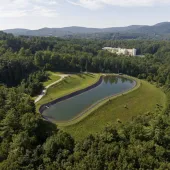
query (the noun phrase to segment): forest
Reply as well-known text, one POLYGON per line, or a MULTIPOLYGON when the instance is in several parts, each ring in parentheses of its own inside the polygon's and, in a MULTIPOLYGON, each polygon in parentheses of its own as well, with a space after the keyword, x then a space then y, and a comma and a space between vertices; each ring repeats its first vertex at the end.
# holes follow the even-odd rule
POLYGON ((91 169, 98 170, 102 170, 106 169, 110 170, 157 169, 163 170, 170 169, 170 107, 169 103, 170 97, 170 41, 144 40, 104 40, 82 39, 65 39, 50 37, 15 37, 11 34, 6 34, 0 31, 0 169, 5 170, 20 170, 27 169, 32 170, 36 169, 41 170, 87 170, 91 169), (154 113, 146 113, 136 117, 130 122, 123 124, 118 124, 115 126, 107 126, 101 133, 89 136, 85 139, 77 142, 68 134, 62 131, 55 125, 42 119, 40 114, 36 113, 35 104, 31 97, 33 97, 40 93, 43 88, 43 82, 49 78, 45 71, 78 72, 84 72, 121 73, 133 76, 141 79, 145 79, 150 82, 163 89, 167 95, 168 101, 166 110, 162 111, 159 105, 154 113), (146 55, 144 58, 136 57, 118 56, 101 50, 104 46, 131 48, 136 48, 138 54, 146 55))

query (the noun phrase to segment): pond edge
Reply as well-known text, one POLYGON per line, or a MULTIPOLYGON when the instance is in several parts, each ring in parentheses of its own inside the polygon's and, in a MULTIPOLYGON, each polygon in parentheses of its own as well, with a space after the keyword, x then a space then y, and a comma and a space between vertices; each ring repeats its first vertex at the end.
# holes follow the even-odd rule
POLYGON ((66 121, 59 121, 53 120, 53 124, 54 123, 59 126, 62 127, 70 126, 80 122, 95 111, 96 110, 106 104, 111 100, 115 100, 114 99, 122 96, 123 95, 127 95, 127 94, 132 92, 138 89, 141 85, 141 81, 139 79, 126 75, 110 74, 106 74, 106 76, 112 75, 113 76, 121 77, 129 79, 135 81, 135 85, 130 89, 120 93, 106 97, 95 103, 85 110, 84 110, 75 117, 73 119, 66 121))
MULTIPOLYGON (((48 109, 48 107, 55 104, 71 98, 75 96, 83 93, 92 89, 96 87, 102 83, 103 76, 100 76, 99 80, 93 84, 85 88, 81 89, 77 91, 75 91, 71 93, 64 96, 58 98, 50 102, 44 104, 40 106, 39 111, 43 117, 44 118, 47 120, 49 119, 46 119, 50 117, 46 117, 42 115, 43 112, 48 109)), ((52 122, 54 121, 49 120, 52 122)))
POLYGON ((43 118, 46 120, 56 124, 62 127, 63 126, 69 126, 75 124, 79 122, 90 114, 94 111, 100 107, 104 105, 109 101, 107 100, 113 100, 113 99, 121 96, 131 92, 139 88, 141 83, 139 83, 140 80, 130 76, 125 75, 111 74, 104 74, 102 75, 101 75, 98 81, 90 86, 87 87, 83 89, 76 91, 52 101, 48 103, 44 104, 40 106, 39 110, 43 118), (108 75, 114 76, 127 78, 131 80, 135 81, 135 85, 129 90, 127 90, 118 94, 109 96, 95 103, 85 110, 84 110, 75 117, 74 118, 67 121, 57 121, 54 119, 47 116, 42 115, 42 114, 49 106, 57 103, 71 98, 77 95, 81 94, 94 88, 101 84, 102 80, 104 76, 110 76, 108 75))

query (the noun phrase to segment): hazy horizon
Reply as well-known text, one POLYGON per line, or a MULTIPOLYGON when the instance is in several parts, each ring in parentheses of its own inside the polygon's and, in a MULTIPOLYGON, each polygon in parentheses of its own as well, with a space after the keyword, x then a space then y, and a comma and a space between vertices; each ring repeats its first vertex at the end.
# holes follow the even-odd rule
MULTIPOLYGON (((110 27, 102 27, 104 28, 100 27, 102 28, 98 27, 92 27, 84 26, 74 25, 69 25, 71 26, 56 27, 41 27, 36 29, 22 28, 16 28, 18 27, 14 28, 10 28, 4 29, 2 30, 6 30, 10 29, 8 30, 13 29, 21 29, 36 30, 46 28, 62 28, 73 27, 77 27, 90 28, 103 29, 108 28, 112 28, 110 27)), ((126 27, 135 25, 137 24, 132 24, 132 25, 118 26, 114 26, 117 27, 126 27)), ((157 24, 159 23, 156 23, 151 25, 147 24, 143 24, 143 25, 152 26, 157 24)), ((168 22, 170 21, 160 21, 162 22, 158 22, 161 23, 168 22)), ((114 27, 113 25, 112 27, 114 27)))

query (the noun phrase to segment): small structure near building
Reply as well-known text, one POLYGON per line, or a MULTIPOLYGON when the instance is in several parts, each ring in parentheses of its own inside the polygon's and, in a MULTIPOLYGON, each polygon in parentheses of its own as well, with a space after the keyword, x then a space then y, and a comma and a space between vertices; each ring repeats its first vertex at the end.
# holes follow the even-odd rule
POLYGON ((123 55, 132 56, 136 56, 137 50, 135 48, 131 49, 119 48, 105 47, 104 46, 103 50, 106 50, 112 53, 116 53, 118 55, 123 55))

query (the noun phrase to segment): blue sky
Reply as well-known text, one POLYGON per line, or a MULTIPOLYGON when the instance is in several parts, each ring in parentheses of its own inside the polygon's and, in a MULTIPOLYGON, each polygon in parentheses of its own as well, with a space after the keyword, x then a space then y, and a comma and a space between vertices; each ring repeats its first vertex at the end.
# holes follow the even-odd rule
POLYGON ((44 27, 54 27, 77 26, 96 27, 100 28, 109 27, 125 26, 130 25, 152 25, 161 22, 166 21, 170 21, 170 0, 0 0, 0 30, 12 28, 21 28, 36 29, 44 27))

